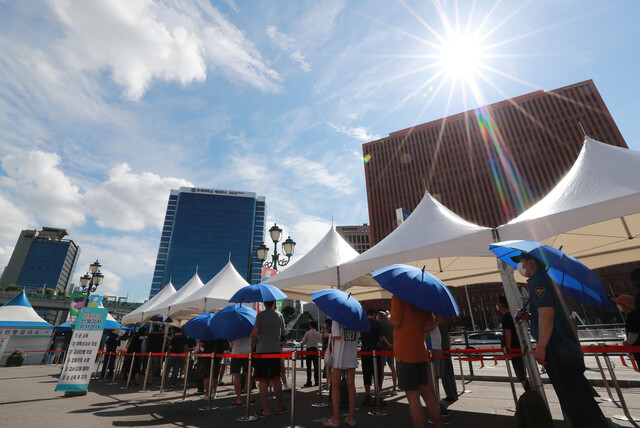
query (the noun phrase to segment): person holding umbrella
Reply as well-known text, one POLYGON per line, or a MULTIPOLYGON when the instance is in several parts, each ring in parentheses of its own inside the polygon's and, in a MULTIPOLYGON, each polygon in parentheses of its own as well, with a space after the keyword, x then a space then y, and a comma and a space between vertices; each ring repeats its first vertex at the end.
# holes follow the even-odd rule
POLYGON ((516 263, 518 272, 527 278, 530 298, 529 303, 530 313, 516 311, 516 318, 531 319, 531 334, 538 342, 534 357, 538 363, 544 366, 564 412, 574 427, 609 427, 608 423, 593 396, 591 387, 584 374, 585 368, 583 354, 579 342, 564 308, 563 302, 546 271, 545 263, 526 252, 510 258, 516 263))

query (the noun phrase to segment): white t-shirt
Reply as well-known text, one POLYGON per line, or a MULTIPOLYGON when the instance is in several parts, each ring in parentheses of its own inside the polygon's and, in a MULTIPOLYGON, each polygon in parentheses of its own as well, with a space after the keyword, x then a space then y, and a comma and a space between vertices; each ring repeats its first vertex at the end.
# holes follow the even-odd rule
POLYGON ((332 336, 339 337, 341 338, 333 341, 333 355, 332 364, 333 368, 341 369, 354 368, 358 368, 357 346, 360 336, 359 332, 342 326, 341 324, 334 320, 332 324, 332 336))
POLYGON ((307 349, 310 348, 317 348, 319 343, 321 342, 321 335, 318 331, 314 329, 311 329, 305 333, 301 342, 305 345, 307 349))
POLYGON ((442 343, 441 334, 439 328, 436 326, 434 329, 429 331, 430 338, 431 342, 431 349, 437 350, 441 350, 442 348, 441 341, 442 343))
POLYGON ((252 336, 245 337, 233 340, 231 344, 232 348, 232 354, 238 354, 242 355, 245 354, 249 354, 251 351, 252 336))

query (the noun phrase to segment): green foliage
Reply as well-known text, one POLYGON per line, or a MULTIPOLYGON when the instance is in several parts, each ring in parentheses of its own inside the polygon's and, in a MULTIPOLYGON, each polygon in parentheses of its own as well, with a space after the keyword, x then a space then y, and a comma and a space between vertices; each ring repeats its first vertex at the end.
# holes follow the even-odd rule
POLYGON ((21 289, 22 288, 18 285, 16 284, 12 284, 5 288, 5 291, 20 291, 21 289))
POLYGON ((56 290, 55 289, 47 288, 44 291, 45 295, 50 296, 54 296, 56 292, 56 290))
POLYGON ((36 289, 35 292, 39 294, 42 294, 44 290, 43 288, 38 288, 40 289, 36 289))
POLYGON ((58 292, 58 296, 63 297, 67 297, 69 294, 68 290, 62 290, 58 292))

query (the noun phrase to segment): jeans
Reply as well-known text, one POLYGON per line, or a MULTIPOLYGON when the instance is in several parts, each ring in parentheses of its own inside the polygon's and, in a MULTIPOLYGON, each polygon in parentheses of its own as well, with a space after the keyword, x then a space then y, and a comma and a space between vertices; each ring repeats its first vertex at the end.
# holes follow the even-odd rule
POLYGON ((167 360, 167 365, 166 372, 164 375, 166 380, 167 374, 168 376, 169 371, 172 371, 171 378, 171 386, 175 386, 180 369, 184 366, 184 357, 169 356, 167 360))
POLYGON ((545 359, 547 363, 546 368, 547 374, 553 386, 562 408, 574 428, 598 427, 607 428, 609 426, 593 395, 593 389, 584 375, 585 368, 583 357, 578 358, 565 356, 547 347, 545 359))

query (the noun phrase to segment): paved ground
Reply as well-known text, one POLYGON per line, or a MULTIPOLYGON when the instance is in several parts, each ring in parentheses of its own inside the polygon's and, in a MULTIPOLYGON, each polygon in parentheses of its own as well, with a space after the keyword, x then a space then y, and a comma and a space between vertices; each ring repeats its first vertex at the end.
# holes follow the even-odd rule
MULTIPOLYGON (((235 418, 245 414, 245 408, 231 407, 232 387, 221 386, 215 404, 221 407, 217 410, 201 410, 207 403, 192 395, 196 389, 189 389, 186 402, 176 402, 181 396, 181 391, 170 391, 159 397, 157 385, 149 392, 139 392, 140 387, 121 389, 122 384, 110 385, 104 381, 91 380, 89 394, 78 397, 64 397, 63 393, 54 391, 60 368, 53 366, 25 366, 16 368, 0 368, 0 427, 18 424, 29 427, 82 426, 164 427, 169 426, 192 427, 209 426, 213 423, 226 427, 253 426, 291 426, 291 414, 279 415, 249 423, 239 422, 235 418)), ((450 426, 499 428, 516 426, 513 412, 507 409, 514 405, 509 383, 504 381, 487 381, 471 380, 465 386, 471 393, 464 394, 450 408, 454 413, 445 420, 450 426)), ((364 427, 411 427, 406 400, 402 394, 388 398, 388 416, 375 417, 366 413, 371 409, 360 406, 356 413, 357 425, 364 427)), ((310 405, 319 401, 318 388, 303 388, 296 391, 295 423, 300 426, 320 427, 323 419, 330 416, 330 408, 317 408, 310 405)), ((640 388, 624 388, 623 393, 632 415, 640 418, 640 388)), ((546 390, 557 427, 564 427, 558 402, 551 387, 547 385, 546 390)), ((496 366, 487 365, 484 369, 475 368, 475 375, 500 377, 500 372, 506 373, 505 366, 501 363, 496 366)), ((598 400, 606 416, 623 415, 618 403, 598 400)), ((622 378, 640 375, 617 364, 616 370, 622 378)), ((359 403, 362 398, 362 380, 359 372, 356 377, 359 403)), ((306 380, 303 370, 298 370, 298 385, 306 380)), ((608 397, 605 388, 595 387, 601 397, 608 397)), ((286 406, 291 408, 291 394, 285 393, 286 406)), ((251 404, 251 415, 259 409, 259 405, 251 404)), ((615 421, 622 426, 633 426, 627 422, 615 421)), ((230 381, 230 376, 225 376, 225 381, 230 381)))

